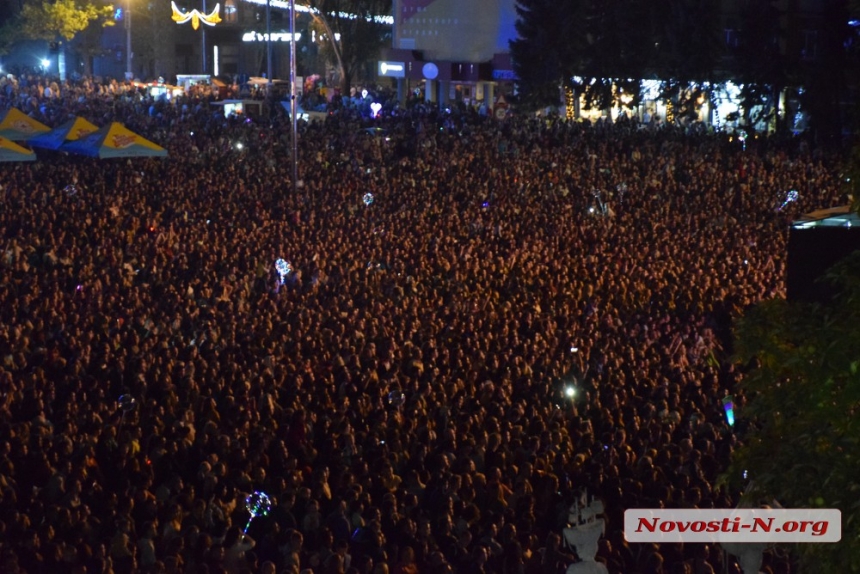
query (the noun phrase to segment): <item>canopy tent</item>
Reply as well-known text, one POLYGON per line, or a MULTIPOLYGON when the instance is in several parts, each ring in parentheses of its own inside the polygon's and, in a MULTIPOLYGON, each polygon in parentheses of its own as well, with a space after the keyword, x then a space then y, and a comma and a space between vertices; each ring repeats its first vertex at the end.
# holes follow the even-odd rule
POLYGON ((63 144, 59 150, 103 159, 110 158, 147 157, 164 157, 168 155, 165 149, 133 132, 117 121, 106 126, 77 140, 63 144))
POLYGON ((98 127, 85 119, 80 117, 76 117, 49 132, 35 136, 26 141, 32 146, 54 150, 59 149, 64 143, 78 140, 85 136, 98 130, 98 127))
POLYGON ((10 108, 5 114, 0 122, 0 136, 15 141, 24 141, 42 133, 46 133, 50 131, 49 127, 28 116, 16 108, 10 108))
POLYGON ((10 140, 0 136, 0 162, 27 161, 34 161, 36 158, 35 153, 28 149, 21 146, 10 140))

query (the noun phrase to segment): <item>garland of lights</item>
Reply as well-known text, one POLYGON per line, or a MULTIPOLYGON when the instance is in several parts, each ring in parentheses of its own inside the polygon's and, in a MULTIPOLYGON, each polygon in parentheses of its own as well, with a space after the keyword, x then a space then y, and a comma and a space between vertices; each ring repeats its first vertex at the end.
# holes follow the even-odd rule
POLYGON ((191 21, 193 30, 197 30, 201 22, 209 26, 214 26, 222 21, 219 15, 220 4, 217 4, 212 12, 208 14, 203 14, 199 10, 194 9, 188 12, 183 12, 176 6, 175 1, 171 1, 171 5, 173 13, 171 19, 179 24, 183 24, 191 21))

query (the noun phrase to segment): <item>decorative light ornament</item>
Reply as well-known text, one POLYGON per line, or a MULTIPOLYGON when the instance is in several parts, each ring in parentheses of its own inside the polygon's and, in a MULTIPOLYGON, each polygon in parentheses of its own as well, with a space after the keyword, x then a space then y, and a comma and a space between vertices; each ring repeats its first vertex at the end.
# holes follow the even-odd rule
POLYGON ((275 267, 277 272, 280 277, 280 284, 283 285, 285 278, 288 274, 292 272, 292 265, 284 259, 280 258, 275 261, 275 267))
POLYGON ((251 523, 254 518, 267 516, 271 510, 272 504, 271 500, 266 493, 260 491, 256 491, 246 496, 245 505, 250 515, 250 517, 243 531, 243 535, 247 535, 247 531, 251 523))
POLYGON ((210 14, 202 14, 199 10, 194 9, 188 12, 183 12, 176 6, 175 1, 171 1, 172 13, 172 20, 179 24, 183 24, 191 21, 193 30, 199 29, 200 21, 209 26, 214 26, 222 21, 219 15, 220 7, 218 3, 210 14))
POLYGON ((778 209, 778 211, 782 211, 789 203, 796 202, 799 198, 799 194, 797 190, 791 190, 786 193, 784 202, 782 204, 778 209))

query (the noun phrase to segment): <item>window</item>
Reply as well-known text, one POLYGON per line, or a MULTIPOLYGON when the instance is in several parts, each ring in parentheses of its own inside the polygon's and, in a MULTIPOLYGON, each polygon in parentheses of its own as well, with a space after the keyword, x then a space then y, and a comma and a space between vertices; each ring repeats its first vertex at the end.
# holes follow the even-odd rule
POLYGON ((739 35, 738 30, 732 29, 725 29, 725 41, 727 46, 733 48, 738 47, 739 43, 739 35))
POLYGON ((238 11, 235 0, 226 0, 224 8, 224 19, 225 23, 238 23, 238 11))

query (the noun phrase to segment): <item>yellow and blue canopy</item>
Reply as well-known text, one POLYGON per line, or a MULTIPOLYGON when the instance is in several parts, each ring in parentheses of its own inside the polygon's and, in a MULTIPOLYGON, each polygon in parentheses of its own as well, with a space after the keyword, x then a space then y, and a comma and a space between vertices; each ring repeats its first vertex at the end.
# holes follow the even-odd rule
POLYGON ((16 108, 10 108, 3 116, 0 120, 0 136, 15 141, 25 141, 39 134, 46 133, 50 131, 49 127, 28 116, 16 108))
POLYGON ((77 140, 63 144, 59 150, 103 159, 112 158, 151 157, 164 157, 168 155, 165 149, 135 133, 118 122, 114 122, 77 140))
POLYGON ((77 117, 48 132, 38 135, 27 140, 28 145, 35 147, 57 150, 64 144, 71 141, 76 141, 87 135, 97 131, 98 127, 85 119, 80 117, 77 117))
POLYGON ((0 162, 27 161, 33 161, 37 158, 34 152, 21 146, 14 142, 4 137, 0 137, 0 162))

